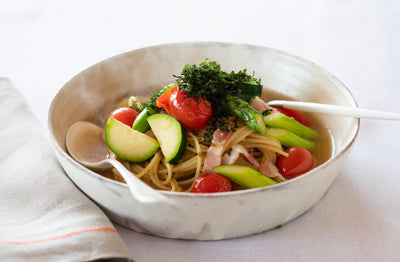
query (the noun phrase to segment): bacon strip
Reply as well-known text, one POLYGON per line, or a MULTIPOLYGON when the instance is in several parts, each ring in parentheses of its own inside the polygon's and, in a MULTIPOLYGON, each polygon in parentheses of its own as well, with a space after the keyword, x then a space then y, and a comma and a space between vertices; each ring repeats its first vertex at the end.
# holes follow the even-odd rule
POLYGON ((202 173, 207 174, 213 173, 215 172, 211 169, 217 165, 221 165, 222 161, 222 157, 224 144, 228 141, 230 136, 231 136, 231 132, 223 132, 218 129, 214 131, 212 143, 207 152, 203 167, 202 173))
POLYGON ((243 145, 237 144, 236 144, 232 146, 232 150, 230 154, 231 155, 225 154, 223 157, 222 164, 231 164, 235 163, 238 158, 239 158, 240 154, 243 154, 253 167, 258 168, 260 165, 253 155, 248 152, 247 147, 246 149, 243 145))
POLYGON ((272 163, 266 160, 264 160, 261 164, 258 170, 261 173, 277 181, 278 182, 282 182, 287 180, 279 173, 279 172, 278 168, 272 163))
POLYGON ((252 99, 251 99, 249 104, 250 104, 251 107, 260 112, 264 112, 266 110, 270 109, 271 107, 266 104, 263 100, 257 97, 252 99))

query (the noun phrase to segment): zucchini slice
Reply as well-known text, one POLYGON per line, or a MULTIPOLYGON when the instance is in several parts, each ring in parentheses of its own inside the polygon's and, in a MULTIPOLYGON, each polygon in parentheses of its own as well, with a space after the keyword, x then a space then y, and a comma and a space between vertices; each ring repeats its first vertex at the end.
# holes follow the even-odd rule
POLYGON ((117 155, 121 159, 133 162, 141 162, 146 160, 154 155, 159 148, 159 142, 155 139, 147 135, 134 130, 130 127, 115 119, 110 117, 107 122, 105 128, 105 140, 108 147, 111 151, 117 155))
POLYGON ((167 161, 172 164, 177 164, 182 157, 186 149, 186 131, 184 127, 180 123, 180 122, 173 117, 169 115, 165 114, 156 114, 148 116, 147 120, 153 132, 160 144, 161 150, 167 161))

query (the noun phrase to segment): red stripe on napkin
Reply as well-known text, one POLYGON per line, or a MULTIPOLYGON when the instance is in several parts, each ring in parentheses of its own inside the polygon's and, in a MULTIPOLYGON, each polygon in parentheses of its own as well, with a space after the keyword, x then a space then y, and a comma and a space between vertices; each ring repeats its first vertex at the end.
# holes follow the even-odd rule
POLYGON ((41 242, 53 240, 62 238, 77 234, 88 232, 97 231, 111 231, 117 233, 118 233, 115 229, 107 227, 101 227, 97 228, 91 228, 83 229, 55 236, 47 238, 30 240, 22 241, 4 241, 0 240, 0 244, 24 244, 41 242))

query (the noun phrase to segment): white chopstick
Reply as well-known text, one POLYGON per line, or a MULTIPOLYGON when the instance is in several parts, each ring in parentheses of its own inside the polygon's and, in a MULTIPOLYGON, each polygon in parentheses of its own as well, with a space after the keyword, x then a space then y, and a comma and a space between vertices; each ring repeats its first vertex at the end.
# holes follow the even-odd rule
POLYGON ((278 100, 273 100, 266 103, 270 106, 275 107, 280 107, 297 110, 305 112, 311 112, 325 114, 344 116, 359 118, 386 119, 384 120, 400 120, 400 114, 379 111, 367 109, 354 108, 350 107, 335 105, 317 103, 305 102, 294 101, 278 100))

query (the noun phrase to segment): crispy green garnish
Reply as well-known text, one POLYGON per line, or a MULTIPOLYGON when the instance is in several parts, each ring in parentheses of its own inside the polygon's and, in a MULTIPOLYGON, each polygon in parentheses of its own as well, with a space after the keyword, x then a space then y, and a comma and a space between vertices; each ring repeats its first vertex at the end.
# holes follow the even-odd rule
POLYGON ((264 116, 271 114, 273 112, 273 108, 269 108, 265 110, 262 112, 263 117, 264 116))
POLYGON ((160 111, 160 109, 156 107, 156 101, 161 95, 165 93, 165 91, 175 86, 173 85, 175 84, 169 84, 156 93, 150 97, 149 101, 146 103, 145 108, 147 108, 151 113, 152 114, 156 113, 160 111))
POLYGON ((246 69, 241 70, 237 72, 233 71, 229 73, 222 71, 220 65, 215 61, 206 59, 205 61, 197 65, 186 64, 179 76, 174 75, 177 79, 177 84, 182 91, 195 98, 202 97, 211 103, 213 111, 213 117, 223 117, 229 115, 229 111, 226 104, 226 96, 229 95, 235 96, 247 101, 256 96, 261 96, 262 89, 261 80, 254 77, 254 75, 248 75, 246 69))

